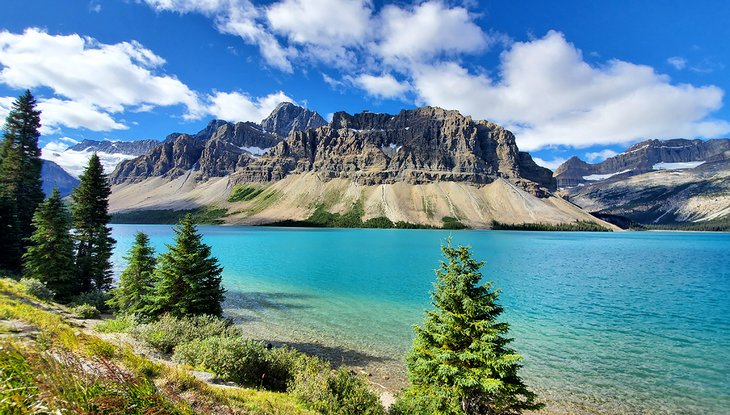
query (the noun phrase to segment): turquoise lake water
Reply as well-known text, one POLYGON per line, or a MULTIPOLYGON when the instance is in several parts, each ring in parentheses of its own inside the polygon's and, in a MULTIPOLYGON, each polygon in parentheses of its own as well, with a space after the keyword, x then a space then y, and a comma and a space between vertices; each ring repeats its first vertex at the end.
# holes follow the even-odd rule
MULTIPOLYGON (((229 291, 224 310, 257 338, 292 344, 303 349, 320 347, 348 363, 355 362, 376 371, 394 371, 393 380, 403 373, 402 357, 411 346, 413 325, 421 322, 440 256, 439 245, 451 234, 454 244, 471 244, 476 257, 486 261, 484 275, 502 290, 501 299, 515 347, 524 357, 523 376, 554 412, 595 413, 647 413, 730 414, 730 233, 607 233, 329 229, 310 229, 200 226, 205 239, 224 267, 224 284, 229 291)), ((124 267, 123 254, 130 248, 135 230, 147 231, 159 253, 173 238, 171 227, 160 225, 115 225, 113 235, 117 240, 114 261, 117 274, 124 267)))

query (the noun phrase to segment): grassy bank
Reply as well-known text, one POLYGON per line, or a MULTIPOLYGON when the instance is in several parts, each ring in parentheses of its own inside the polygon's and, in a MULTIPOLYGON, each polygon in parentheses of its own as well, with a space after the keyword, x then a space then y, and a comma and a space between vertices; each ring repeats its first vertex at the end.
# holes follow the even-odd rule
POLYGON ((81 320, 66 307, 39 299, 29 294, 24 286, 10 279, 0 279, 0 414, 49 413, 206 414, 210 413, 245 414, 384 414, 376 396, 369 391, 364 381, 344 369, 334 371, 326 361, 285 348, 268 348, 262 344, 246 340, 242 334, 224 320, 208 317, 189 319, 164 318, 156 322, 141 325, 131 320, 107 320, 90 329, 97 322, 81 320), (234 382, 224 387, 204 381, 217 376, 222 381, 234 382), (212 372, 203 377, 192 368, 212 372))

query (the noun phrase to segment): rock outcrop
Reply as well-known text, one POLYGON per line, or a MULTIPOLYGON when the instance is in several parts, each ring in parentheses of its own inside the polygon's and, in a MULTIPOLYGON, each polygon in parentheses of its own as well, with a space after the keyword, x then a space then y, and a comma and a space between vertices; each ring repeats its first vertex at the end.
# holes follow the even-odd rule
POLYGON ((287 137, 293 132, 319 128, 327 124, 327 123, 318 113, 293 104, 289 102, 281 102, 268 117, 261 121, 261 125, 264 130, 282 137, 287 137))
POLYGON ((331 123, 321 128, 295 132, 264 155, 241 168, 233 178, 236 183, 278 181, 290 174, 314 172, 324 179, 345 178, 364 185, 371 185, 400 182, 419 184, 441 181, 468 182, 478 184, 492 183, 496 178, 504 178, 535 194, 543 196, 555 188, 555 182, 549 170, 536 165, 529 155, 518 150, 512 133, 495 124, 482 120, 476 121, 457 112, 431 107, 425 107, 414 110, 405 110, 396 115, 365 112, 353 115, 342 112, 335 113, 331 123))
POLYGON ((576 157, 571 158, 557 168, 554 174, 558 187, 570 187, 589 182, 585 177, 595 175, 612 175, 621 174, 627 176, 640 174, 652 171, 655 165, 661 163, 682 163, 703 161, 708 162, 724 160, 730 160, 730 139, 700 140, 674 139, 672 140, 648 140, 632 146, 622 153, 597 164, 589 164, 576 157))

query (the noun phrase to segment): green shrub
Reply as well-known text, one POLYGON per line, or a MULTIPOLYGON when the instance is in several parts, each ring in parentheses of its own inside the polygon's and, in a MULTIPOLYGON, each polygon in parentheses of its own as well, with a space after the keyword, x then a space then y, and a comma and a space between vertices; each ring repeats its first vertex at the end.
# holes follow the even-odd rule
POLYGON ((162 353, 171 353, 176 346, 195 340, 216 336, 227 337, 239 337, 243 334, 227 320, 218 317, 206 315, 178 318, 167 315, 163 315, 159 320, 146 324, 136 326, 130 332, 136 338, 144 341, 162 353))
POLYGON ((263 343, 247 340, 240 337, 214 336, 183 343, 176 347, 173 359, 178 362, 214 372, 218 376, 225 380, 248 386, 263 386, 267 363, 265 355, 267 351, 263 343))
POLYGON ((369 390, 365 381, 350 372, 346 368, 342 367, 333 373, 330 364, 318 358, 307 356, 300 360, 296 368, 289 391, 309 408, 326 415, 375 415, 386 414, 377 396, 369 390))
POLYGON ((467 226, 462 223, 456 218, 448 216, 446 216, 442 218, 442 224, 443 222, 442 228, 445 229, 458 230, 467 228, 467 226))
POLYGON ((438 399, 426 390, 416 390, 413 386, 402 393, 391 406, 389 409, 389 415, 429 415, 437 413, 436 403, 438 399))
POLYGON ((90 305, 94 307, 100 311, 105 311, 109 310, 109 305, 108 307, 107 302, 111 297, 107 292, 99 291, 89 291, 91 292, 82 293, 72 297, 69 302, 70 306, 90 305))
POLYGON ((117 316, 116 318, 103 321, 94 326, 94 330, 100 333, 118 333, 125 332, 129 330, 135 326, 136 322, 134 318, 130 316, 117 316))
POLYGON ((77 316, 82 319, 90 319, 97 318, 101 315, 98 309, 92 305, 88 304, 82 304, 72 308, 71 311, 77 316))
POLYGON ((26 293, 44 301, 51 301, 55 295, 55 293, 47 287, 45 283, 37 279, 33 278, 22 278, 20 281, 26 293))

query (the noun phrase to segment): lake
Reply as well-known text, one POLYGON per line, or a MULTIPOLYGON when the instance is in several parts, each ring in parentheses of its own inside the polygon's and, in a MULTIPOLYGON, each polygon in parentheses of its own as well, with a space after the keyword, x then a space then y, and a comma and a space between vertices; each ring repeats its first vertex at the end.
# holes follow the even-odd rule
MULTIPOLYGON (((201 226, 200 230, 224 269, 224 284, 228 291, 224 312, 240 324, 252 337, 321 353, 336 361, 371 372, 373 381, 391 389, 404 383, 403 355, 409 350, 413 336, 412 326, 422 321, 440 257, 440 245, 451 235, 454 244, 469 244, 477 258, 486 261, 482 273, 502 291, 503 319, 511 324, 513 347, 524 356, 522 376, 554 413, 730 413, 730 233, 621 232, 609 233, 331 229, 201 226)), ((124 267, 123 255, 130 247, 136 230, 147 232, 159 253, 174 235, 169 225, 113 225, 113 237, 118 240, 113 260, 117 275, 124 267)))

